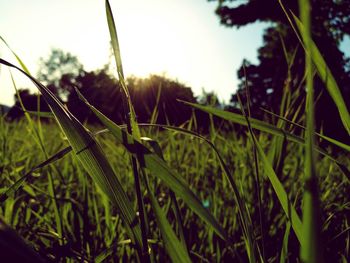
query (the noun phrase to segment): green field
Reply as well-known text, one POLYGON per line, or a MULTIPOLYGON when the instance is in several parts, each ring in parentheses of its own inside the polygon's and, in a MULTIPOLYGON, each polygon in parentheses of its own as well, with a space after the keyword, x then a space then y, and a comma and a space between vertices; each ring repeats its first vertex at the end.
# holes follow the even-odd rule
MULTIPOLYGON (((56 260, 60 259, 76 261, 80 258, 90 261, 106 256, 110 260, 135 259, 135 255, 120 217, 107 198, 97 186, 73 154, 69 153, 60 160, 48 167, 35 171, 15 194, 10 196, 1 206, 1 213, 4 219, 41 254, 56 260), (61 228, 59 235, 55 215, 55 202, 58 208, 61 228), (50 190, 51 182, 54 190, 55 200, 50 190)), ((142 135, 156 139, 163 150, 164 158, 171 168, 182 176, 205 206, 218 220, 233 241, 226 244, 188 208, 180 198, 178 200, 187 247, 193 261, 207 260, 211 262, 232 259, 247 261, 247 256, 245 243, 239 220, 239 213, 231 187, 223 172, 216 154, 208 144, 197 138, 174 131, 160 131, 156 128, 143 128, 142 135)), ((288 255, 289 261, 294 262, 299 256, 299 244, 287 218, 265 173, 261 170, 259 190, 256 184, 252 141, 238 136, 234 132, 212 134, 214 143, 232 175, 244 201, 244 205, 249 213, 255 242, 264 250, 266 259, 278 261, 282 255, 288 255), (257 191, 261 194, 261 203, 258 202, 257 191), (260 226, 259 208, 262 215, 262 221, 260 226)), ((320 194, 322 213, 322 237, 329 242, 324 244, 327 259, 345 260, 349 254, 349 211, 348 180, 332 161, 324 157, 317 163, 320 185, 320 194)), ((2 171, 1 188, 3 192, 22 176, 46 158, 28 122, 24 120, 18 123, 7 123, 2 120, 0 143, 2 148, 0 166, 2 171)), ((300 214, 303 192, 303 179, 304 172, 303 147, 295 143, 288 143, 278 175, 296 209, 300 214)), ((96 136, 96 137, 130 199, 135 204, 135 190, 129 155, 123 148, 108 132, 96 136)), ((167 260, 167 254, 148 198, 143 188, 145 207, 148 220, 150 245, 157 261, 167 260)), ((43 144, 46 154, 50 156, 69 145, 63 134, 56 124, 41 124, 43 144)), ((158 200, 174 229, 178 231, 178 222, 175 216, 168 188, 153 176, 148 177, 158 200)), ((257 138, 267 153, 275 148, 271 136, 261 133, 257 138)), ((350 167, 349 159, 343 156, 338 159, 350 167)), ((90 127, 94 132, 102 128, 90 127)))
MULTIPOLYGON (((138 124, 124 76, 117 35, 109 4, 106 0, 107 17, 117 68, 119 83, 122 88, 126 125, 117 125, 94 107, 76 90, 80 99, 99 120, 100 126, 79 122, 74 116, 50 90, 33 77, 17 55, 20 68, 0 58, 1 64, 21 72, 34 83, 51 109, 51 113, 29 112, 21 105, 26 117, 21 120, 9 122, 4 115, 0 117, 0 217, 0 245, 1 261, 11 262, 228 262, 348 262, 350 255, 350 205, 349 190, 350 146, 315 132, 313 83, 314 73, 322 80, 336 107, 345 130, 350 134, 350 115, 336 81, 310 36, 308 0, 301 7, 301 20, 293 18, 306 55, 305 80, 302 84, 307 91, 305 109, 296 104, 299 94, 284 88, 280 116, 267 112, 265 121, 250 117, 248 89, 246 101, 240 101, 241 114, 225 111, 211 106, 183 102, 194 109, 210 114, 207 132, 199 135, 196 115, 178 127, 156 124, 157 106, 154 110, 149 124, 138 124), (225 121, 223 126, 217 125, 213 117, 225 121)), ((290 68, 293 62, 286 56, 287 63, 290 68)))

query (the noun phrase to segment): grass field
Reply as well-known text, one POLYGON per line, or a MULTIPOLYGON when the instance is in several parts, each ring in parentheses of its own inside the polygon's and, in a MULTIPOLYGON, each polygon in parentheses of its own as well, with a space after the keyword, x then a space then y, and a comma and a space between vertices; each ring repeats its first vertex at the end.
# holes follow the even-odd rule
POLYGON ((99 127, 80 123, 50 91, 33 77, 17 55, 20 68, 0 58, 0 63, 24 74, 35 84, 52 111, 50 122, 42 122, 37 113, 25 113, 26 118, 18 122, 7 122, 4 117, 0 117, 0 216, 0 252, 4 261, 38 262, 42 261, 61 262, 124 262, 128 261, 153 262, 348 262, 350 253, 349 145, 316 133, 314 127, 313 71, 322 79, 337 108, 345 130, 350 131, 350 116, 336 82, 311 37, 307 1, 301 1, 301 20, 286 13, 289 19, 295 20, 295 30, 304 46, 306 56, 305 85, 307 92, 305 109, 298 108, 294 103, 298 94, 285 90, 282 107, 282 118, 277 118, 274 124, 251 118, 249 110, 249 100, 241 102, 242 114, 231 113, 208 106, 187 103, 189 107, 206 112, 228 122, 246 126, 244 132, 221 130, 209 123, 209 134, 197 134, 195 117, 178 127, 138 124, 124 78, 116 29, 108 1, 106 1, 106 11, 117 68, 118 77, 124 96, 124 111, 128 112, 125 125, 118 126, 96 109, 76 90, 82 100, 102 123, 99 127), (324 141, 333 146, 333 150, 321 148, 324 141), (295 133, 297 124, 301 132, 295 133))
MULTIPOLYGON (((76 261, 82 257, 90 261, 105 256, 109 259, 135 259, 135 253, 128 242, 128 237, 120 218, 106 197, 71 153, 52 165, 34 172, 21 189, 2 203, 0 211, 4 219, 41 254, 56 260, 61 259, 76 261), (52 175, 57 205, 60 212, 62 234, 58 235, 53 198, 48 191, 49 187, 48 173, 52 175)), ((246 249, 239 221, 239 213, 230 187, 223 173, 216 155, 209 145, 199 139, 174 132, 150 130, 147 128, 142 130, 143 134, 158 140, 163 151, 166 162, 183 176, 202 202, 222 225, 234 242, 227 244, 221 240, 179 199, 178 202, 181 213, 186 243, 191 257, 195 261, 199 261, 201 256, 210 262, 233 258, 243 261, 247 260, 246 249)), ((255 240, 265 251, 265 257, 271 261, 279 261, 282 254, 288 255, 289 262, 295 262, 299 255, 299 244, 269 182, 265 175, 261 173, 260 188, 264 240, 262 244, 254 171, 254 159, 251 142, 245 138, 239 138, 233 133, 216 134, 214 143, 231 171, 251 218, 255 240), (286 250, 282 252, 284 245, 286 250)), ((349 255, 349 210, 348 181, 331 160, 322 157, 316 166, 320 176, 320 195, 322 211, 322 237, 328 242, 324 244, 326 259, 346 259, 349 255)), ((3 192, 25 173, 45 159, 45 155, 35 141, 28 122, 24 120, 18 123, 1 122, 1 165, 2 173, 1 185, 3 192)), ((303 194, 303 147, 294 143, 289 143, 283 160, 284 164, 279 177, 299 213, 303 194)), ((130 199, 135 203, 134 185, 127 152, 107 132, 96 136, 99 142, 117 174, 130 199)), ((47 155, 52 155, 69 144, 58 126, 53 123, 42 125, 42 136, 47 155)), ((148 219, 150 245, 158 261, 165 261, 167 257, 148 197, 144 198, 148 219)), ((150 177, 150 183, 154 185, 154 192, 175 230, 177 225, 168 189, 154 177, 150 177)), ((258 137, 259 142, 266 150, 271 149, 271 137, 261 133, 258 137)), ((344 156, 340 157, 349 166, 349 160, 344 156)))

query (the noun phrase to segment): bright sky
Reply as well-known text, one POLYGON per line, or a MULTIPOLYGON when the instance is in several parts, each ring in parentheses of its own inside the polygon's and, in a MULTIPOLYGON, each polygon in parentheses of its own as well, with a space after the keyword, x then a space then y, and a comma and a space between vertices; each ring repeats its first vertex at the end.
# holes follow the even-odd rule
MULTIPOLYGON (((206 91, 215 91, 221 100, 228 102, 238 83, 236 73, 244 57, 255 63, 257 54, 257 48, 262 45, 262 33, 267 24, 256 24, 244 27, 238 30, 221 26, 218 18, 214 12, 216 5, 205 0, 134 0, 130 1, 110 0, 116 23, 121 50, 125 75, 133 75, 145 77, 152 73, 165 74, 169 77, 175 78, 191 87, 196 95, 200 95, 203 87, 206 91)), ((87 70, 93 70, 101 67, 108 62, 109 48, 109 34, 106 19, 104 0, 0 0, 0 34, 22 59, 34 75, 38 70, 38 61, 40 57, 47 58, 52 47, 59 48, 76 55, 87 70)), ((12 105, 14 91, 7 68, 2 65, 0 75, 0 103, 12 105)), ((35 89, 32 84, 19 74, 14 74, 17 86, 35 89)), ((0 57, 15 63, 16 61, 4 45, 0 42, 0 57)))
MULTIPOLYGON (((110 0, 116 23, 123 61, 125 75, 133 75, 145 77, 152 73, 165 74, 169 77, 175 78, 191 87, 196 95, 200 95, 203 87, 206 91, 215 91, 223 101, 228 102, 237 85, 236 72, 244 57, 253 61, 256 59, 257 49, 262 43, 262 32, 266 25, 258 24, 250 26, 237 30, 221 26, 214 12, 215 4, 202 0, 136 0, 130 1, 110 0)), ((0 0, 0 34, 27 65, 33 75, 38 71, 38 61, 40 57, 48 57, 51 48, 56 47, 68 51, 77 56, 87 70, 99 69, 108 61, 109 49, 109 34, 106 19, 104 1, 98 0, 10 0, 0 0)), ((12 105, 14 91, 7 68, 2 65, 0 79, 0 103, 12 105)), ((1 42, 0 47, 0 56, 12 62, 17 62, 1 42)), ((15 74, 17 86, 35 88, 19 74, 15 74)))

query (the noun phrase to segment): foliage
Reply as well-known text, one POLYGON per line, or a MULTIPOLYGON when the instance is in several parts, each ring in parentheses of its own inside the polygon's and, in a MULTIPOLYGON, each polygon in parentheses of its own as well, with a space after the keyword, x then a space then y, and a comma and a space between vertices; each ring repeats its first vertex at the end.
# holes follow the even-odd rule
MULTIPOLYGON (((295 104, 305 104, 305 90, 302 83, 304 76, 304 61, 303 50, 277 0, 260 1, 250 0, 245 2, 227 1, 220 1, 216 13, 220 17, 221 23, 227 26, 241 27, 257 21, 272 22, 264 33, 264 44, 258 51, 259 64, 255 65, 244 61, 242 66, 237 73, 241 83, 238 91, 245 102, 245 86, 247 85, 250 91, 251 113, 255 116, 261 118, 264 114, 261 108, 267 109, 290 119, 294 113, 280 108, 283 95, 286 89, 290 89, 294 92, 299 92, 298 100, 295 104), (293 60, 292 66, 289 60, 293 60)), ((337 81, 344 98, 350 98, 350 80, 349 61, 339 49, 339 45, 345 34, 349 34, 350 16, 350 0, 336 1, 321 0, 323 1, 312 1, 312 37, 337 81)), ((315 78, 315 96, 316 100, 315 113, 317 130, 322 130, 327 135, 340 139, 349 143, 349 137, 343 129, 337 129, 341 124, 338 112, 330 96, 325 90, 324 86, 319 78, 315 78)), ((282 1, 286 8, 298 16, 298 1, 294 0, 282 1)), ((231 101, 233 105, 238 106, 237 96, 233 95, 231 101)), ((346 100, 347 106, 350 107, 350 101, 346 100)), ((299 125, 305 120, 301 119, 299 125)))
MULTIPOLYGON (((295 17, 303 40, 306 62, 306 88, 294 91, 285 84, 280 106, 281 116, 265 110, 265 115, 273 118, 276 124, 253 118, 249 88, 245 90, 246 101, 237 96, 242 114, 229 112, 215 107, 216 102, 214 94, 205 94, 200 102, 212 105, 197 104, 190 90, 177 82, 156 76, 144 80, 124 79, 116 29, 110 5, 106 0, 106 12, 117 65, 118 83, 103 70, 89 73, 83 71, 68 81, 76 87, 76 93, 69 92, 70 109, 65 106, 56 94, 32 76, 19 57, 15 56, 22 68, 0 58, 1 64, 19 71, 34 83, 50 108, 50 113, 28 111, 21 98, 32 97, 25 91, 18 92, 13 78, 19 103, 27 119, 8 123, 4 117, 0 117, 0 166, 1 170, 0 209, 0 249, 5 250, 6 259, 14 261, 20 258, 53 262, 123 262, 128 261, 151 262, 187 262, 194 261, 217 262, 253 262, 294 261, 318 262, 323 259, 330 262, 346 261, 349 256, 349 198, 348 194, 350 145, 315 132, 314 127, 313 66, 324 82, 326 72, 333 83, 325 84, 334 101, 344 122, 349 123, 348 111, 330 70, 313 41, 309 18, 309 6, 300 5, 301 22, 295 17), (164 113, 165 122, 169 123, 168 115, 181 106, 168 99, 174 92, 178 98, 191 98, 185 104, 208 114, 209 139, 197 133, 199 115, 194 114, 185 122, 177 126, 156 124, 161 120, 161 99, 176 109, 164 113), (81 93, 94 99, 101 92, 105 92, 99 106, 106 104, 104 100, 115 91, 120 95, 127 125, 119 125, 93 106, 81 93), (83 124, 71 113, 79 99, 99 120, 101 126, 83 124), (214 115, 218 118, 247 127, 246 136, 240 138, 234 130, 221 130, 215 126, 214 115), (149 123, 138 124, 134 111, 140 104, 139 117, 147 106, 153 106, 149 123), (319 138, 343 149, 343 154, 336 157, 317 143, 319 138), (57 123, 33 122, 31 114, 54 116, 57 123), (306 108, 298 101, 302 90, 306 93, 306 108), (156 95, 148 97, 148 90, 143 87, 158 91, 156 95), (283 116, 291 112, 291 120, 283 116), (301 119, 306 123, 306 127, 299 124, 301 119), (319 244, 324 243, 324 252, 319 244), (8 240, 11 236, 10 250, 8 240)), ((291 56, 284 52, 289 80, 293 81, 292 68, 297 64, 297 53, 291 56)), ((173 121, 183 121, 174 114, 173 121)), ((304 80, 300 80, 300 87, 304 87, 304 80)), ((109 104, 117 102, 114 97, 109 104)))

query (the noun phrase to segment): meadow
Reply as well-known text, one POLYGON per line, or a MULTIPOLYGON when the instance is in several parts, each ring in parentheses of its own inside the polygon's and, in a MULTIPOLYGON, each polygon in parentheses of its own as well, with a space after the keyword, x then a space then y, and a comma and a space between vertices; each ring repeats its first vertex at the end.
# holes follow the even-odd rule
POLYGON ((4 116, 0 118, 1 221, 0 236, 0 250, 5 261, 40 262, 168 262, 348 262, 350 254, 349 211, 349 145, 315 132, 313 110, 313 80, 315 71, 324 82, 336 105, 346 130, 350 132, 350 117, 336 82, 316 46, 310 38, 307 3, 301 7, 301 20, 286 13, 289 19, 294 20, 306 53, 305 85, 307 90, 305 110, 294 104, 299 93, 286 90, 284 96, 281 116, 276 116, 274 124, 252 118, 249 111, 249 100, 241 102, 241 114, 227 112, 213 107, 183 102, 194 109, 203 111, 227 122, 242 125, 244 130, 238 133, 234 128, 222 130, 211 121, 207 134, 198 134, 195 116, 178 127, 156 124, 157 107, 149 124, 138 124, 124 77, 116 29, 108 1, 106 1, 106 11, 117 68, 118 78, 124 95, 125 125, 117 125, 95 108, 76 90, 80 98, 100 121, 100 125, 93 126, 79 122, 53 93, 33 77, 18 56, 19 67, 1 59, 0 63, 24 74, 34 83, 50 107, 52 113, 28 112, 23 109, 26 118, 17 122, 7 122, 4 116), (305 112, 299 119, 299 111, 305 112))
MULTIPOLYGON (((83 260, 90 262, 137 260, 120 217, 105 195, 96 185, 71 152, 50 166, 33 172, 21 189, 1 204, 1 212, 3 219, 15 229, 19 235, 26 239, 43 257, 57 262, 62 261, 73 262, 83 260), (57 233, 54 204, 55 201, 60 212, 61 236, 57 233), (49 173, 54 187, 55 199, 50 195, 49 173)), ((178 202, 185 242, 192 260, 196 262, 218 262, 233 260, 244 262, 248 261, 242 232, 239 221, 239 212, 230 186, 223 172, 215 152, 207 143, 195 137, 182 134, 176 131, 160 131, 154 128, 142 128, 142 134, 157 140, 163 150, 164 158, 170 167, 182 175, 205 206, 218 220, 233 240, 232 244, 226 244, 189 209, 180 198, 178 202)), ((268 180, 262 171, 259 189, 262 201, 259 207, 254 172, 254 159, 251 142, 246 138, 238 138, 234 132, 222 134, 218 132, 212 134, 213 142, 231 171, 251 218, 253 235, 257 237, 255 241, 263 246, 266 259, 270 262, 283 261, 281 255, 289 262, 295 262, 299 257, 299 244, 268 180), (259 208, 262 214, 264 239, 262 244, 261 236, 259 208)), ((327 262, 346 261, 349 255, 349 212, 348 181, 332 161, 323 157, 316 166, 319 173, 323 228, 322 239, 327 241, 324 245, 327 262)), ((27 172, 45 159, 45 155, 37 143, 26 120, 15 123, 7 123, 1 120, 1 144, 2 192, 27 172)), ((303 146, 289 142, 283 162, 283 168, 279 177, 296 208, 300 213, 303 190, 303 146)), ((119 177, 120 181, 132 202, 136 201, 133 176, 128 153, 114 139, 108 132, 95 136, 119 177)), ((150 236, 149 244, 157 262, 163 262, 169 259, 165 250, 149 200, 146 195, 144 200, 150 236)), ((40 125, 44 146, 49 156, 70 145, 59 127, 53 123, 40 125)), ((173 209, 169 189, 156 178, 150 176, 150 180, 154 187, 154 193, 173 227, 177 229, 177 219, 173 209)), ((261 133, 258 137, 259 142, 267 151, 274 148, 271 136, 261 133)), ((344 156, 339 158, 349 166, 349 159, 344 156)), ((91 127, 96 131, 103 128, 91 127)), ((13 253, 20 253, 14 247, 13 253)))

